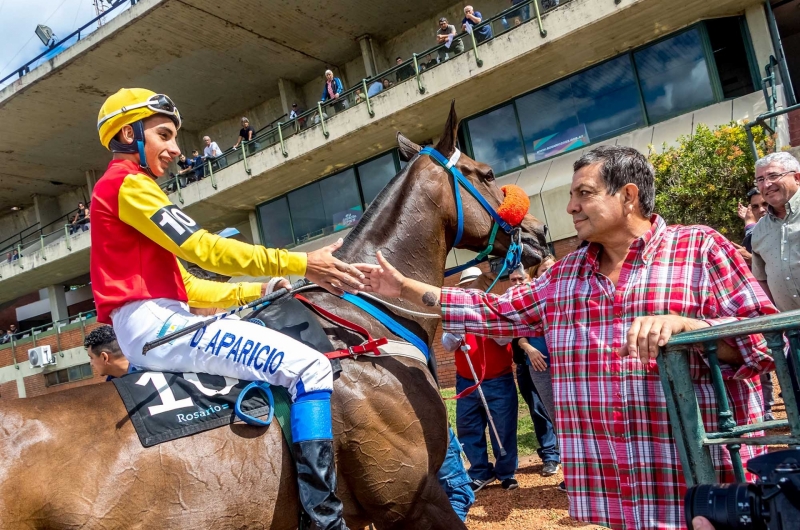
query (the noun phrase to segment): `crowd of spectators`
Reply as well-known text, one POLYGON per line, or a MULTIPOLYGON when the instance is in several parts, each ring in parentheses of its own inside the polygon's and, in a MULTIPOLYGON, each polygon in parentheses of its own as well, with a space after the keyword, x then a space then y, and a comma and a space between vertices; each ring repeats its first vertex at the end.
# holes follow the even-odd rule
POLYGON ((5 344, 10 342, 15 339, 19 337, 19 333, 15 324, 10 324, 8 329, 0 335, 0 344, 5 344))

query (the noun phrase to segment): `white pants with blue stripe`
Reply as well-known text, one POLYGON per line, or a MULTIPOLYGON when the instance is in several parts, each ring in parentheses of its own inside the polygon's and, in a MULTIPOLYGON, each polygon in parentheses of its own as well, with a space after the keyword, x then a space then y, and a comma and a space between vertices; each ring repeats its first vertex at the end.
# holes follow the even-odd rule
POLYGON ((132 302, 112 312, 111 317, 120 348, 132 365, 145 370, 179 372, 199 372, 252 381, 265 381, 288 389, 293 399, 310 392, 332 391, 333 380, 330 362, 319 352, 287 336, 262 326, 244 321, 232 316, 219 320, 196 332, 176 339, 170 343, 151 350, 142 356, 142 348, 146 343, 205 319, 190 313, 186 304, 168 299, 154 299, 132 302))

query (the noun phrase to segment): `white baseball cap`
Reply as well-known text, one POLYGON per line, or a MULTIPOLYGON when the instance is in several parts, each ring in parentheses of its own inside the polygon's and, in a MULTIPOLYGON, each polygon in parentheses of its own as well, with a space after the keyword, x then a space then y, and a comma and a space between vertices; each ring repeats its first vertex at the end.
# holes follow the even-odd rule
POLYGON ((457 285, 462 285, 466 283, 470 283, 483 274, 482 270, 477 267, 471 267, 466 269, 461 273, 459 281, 457 285))

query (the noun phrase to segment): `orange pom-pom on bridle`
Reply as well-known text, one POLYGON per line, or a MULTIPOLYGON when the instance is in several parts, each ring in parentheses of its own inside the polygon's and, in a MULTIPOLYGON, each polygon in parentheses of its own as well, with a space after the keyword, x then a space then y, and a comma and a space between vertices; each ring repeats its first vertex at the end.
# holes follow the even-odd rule
POLYGON ((525 191, 517 185, 505 185, 500 188, 504 192, 505 198, 497 210, 498 215, 511 226, 519 226, 528 212, 530 205, 530 200, 525 191))

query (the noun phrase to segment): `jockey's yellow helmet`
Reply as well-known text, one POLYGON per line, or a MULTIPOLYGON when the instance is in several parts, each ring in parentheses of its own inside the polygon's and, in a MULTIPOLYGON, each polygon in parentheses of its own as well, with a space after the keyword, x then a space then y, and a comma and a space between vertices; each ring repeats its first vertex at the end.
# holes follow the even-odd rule
POLYGON ((123 126, 136 123, 158 113, 169 116, 179 130, 181 126, 181 118, 177 108, 169 97, 163 94, 158 94, 150 90, 139 88, 123 88, 106 99, 99 112, 97 125, 99 137, 103 146, 110 150, 110 143, 123 126))

